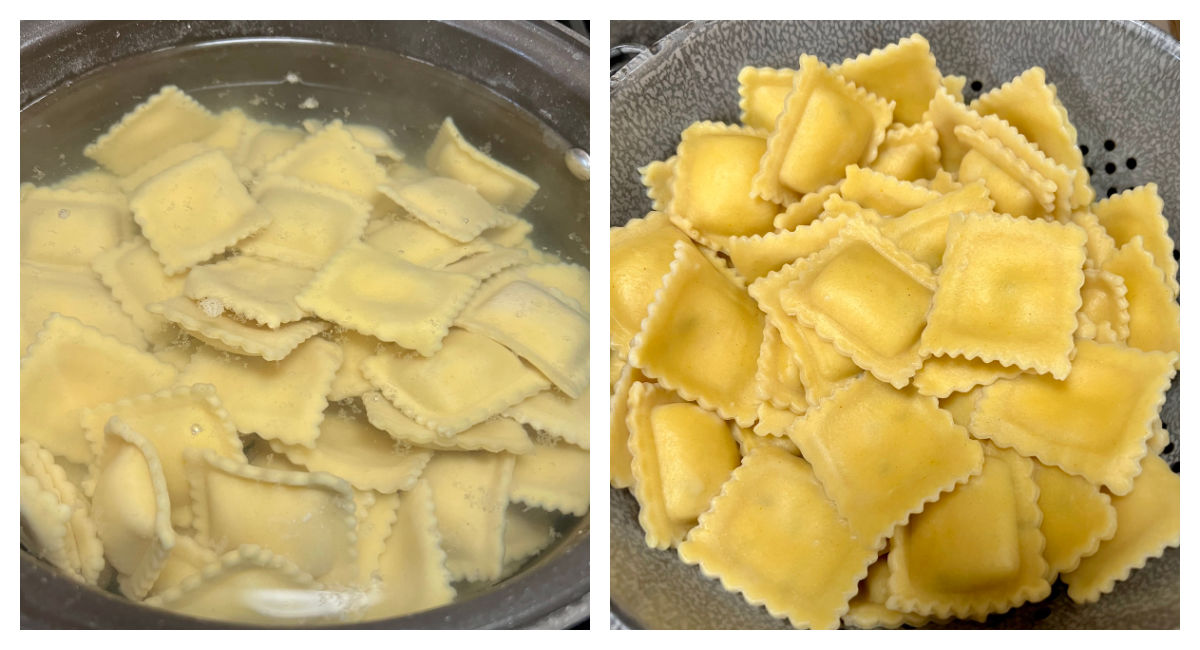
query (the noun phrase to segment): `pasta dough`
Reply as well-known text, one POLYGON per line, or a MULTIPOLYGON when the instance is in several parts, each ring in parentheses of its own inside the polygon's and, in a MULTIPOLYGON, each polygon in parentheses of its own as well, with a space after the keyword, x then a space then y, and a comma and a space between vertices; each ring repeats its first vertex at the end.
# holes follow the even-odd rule
POLYGON ((963 99, 967 76, 943 74, 926 39, 916 34, 839 63, 801 54, 797 69, 745 66, 737 74, 740 128, 693 117, 675 146, 638 169, 651 212, 610 231, 610 482, 631 491, 648 547, 676 552, 726 589, 801 627, 899 627, 985 617, 1046 598, 1060 574, 1076 602, 1091 602, 1167 546, 1178 545, 1178 479, 1158 457, 1171 441, 1159 413, 1179 363, 1178 256, 1153 182, 1097 202, 1069 114, 1043 68, 1033 67, 968 104, 963 99))
POLYGON ((185 616, 251 625, 325 625, 407 615, 452 603, 461 590, 474 595, 520 571, 588 511, 588 270, 539 247, 532 215, 517 214, 540 190, 537 182, 467 143, 448 116, 428 154, 430 170, 414 166, 392 138, 398 128, 416 134, 425 125, 275 124, 255 118, 255 106, 213 114, 175 87, 167 87, 136 108, 85 151, 103 165, 47 186, 21 185, 21 546, 80 581, 185 616), (454 326, 469 303, 477 308, 469 320, 483 335, 454 326), (551 309, 527 310, 529 299, 551 309))

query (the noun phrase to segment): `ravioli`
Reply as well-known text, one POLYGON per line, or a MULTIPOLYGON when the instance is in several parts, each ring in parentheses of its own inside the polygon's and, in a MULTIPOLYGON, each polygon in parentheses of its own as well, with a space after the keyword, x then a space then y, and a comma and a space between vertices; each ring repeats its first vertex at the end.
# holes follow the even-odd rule
POLYGON ((270 214, 260 209, 237 177, 232 164, 224 154, 214 151, 193 157, 155 176, 140 186, 130 198, 130 207, 144 235, 161 260, 167 273, 174 274, 206 261, 242 239, 264 228, 271 219, 270 214))
POLYGON ((852 164, 866 164, 873 160, 884 137, 884 130, 891 121, 894 105, 847 82, 813 56, 801 56, 800 66, 784 108, 768 140, 766 153, 752 184, 753 194, 769 200, 791 202, 799 195, 813 191, 843 178, 845 166, 852 164))
POLYGON ((1051 592, 1046 577, 1046 562, 1041 553, 1045 540, 1038 526, 1041 516, 1036 501, 1038 491, 1032 477, 1033 462, 1014 453, 986 447, 983 471, 964 486, 930 505, 895 536, 888 558, 891 575, 888 586, 891 593, 886 603, 889 608, 929 616, 983 619, 989 613, 1002 613, 1025 602, 1041 600, 1051 592))
POLYGON ((1083 284, 1084 232, 1076 226, 995 215, 975 214, 950 216, 943 267, 928 315, 928 327, 921 333, 921 354, 960 356, 1005 364, 1049 374, 1060 380, 1069 375, 1077 321, 1075 315, 1082 303, 1078 293, 1083 284))
POLYGON ((153 392, 169 386, 176 379, 176 370, 147 353, 124 344, 72 318, 55 314, 48 319, 20 365, 21 437, 34 440, 52 452, 71 462, 86 463, 94 458, 78 420, 83 409, 107 403, 127 396, 153 392))
POLYGON ((630 363, 668 387, 726 417, 748 426, 754 419, 754 376, 757 370, 757 352, 761 345, 764 318, 750 297, 692 247, 677 242, 674 261, 639 333, 631 344, 630 363), (698 358, 705 358, 705 369, 695 364, 698 358))
POLYGON ((429 169, 440 175, 450 177, 472 186, 486 199, 493 204, 515 213, 524 208, 540 189, 539 184, 529 177, 485 154, 466 140, 451 118, 447 117, 442 123, 434 142, 426 153, 426 163, 429 169))
POLYGON ((415 350, 427 357, 439 350, 451 324, 478 286, 478 280, 467 275, 428 269, 388 255, 362 243, 354 243, 347 246, 330 260, 295 299, 300 307, 318 316, 359 332, 415 350))
MULTIPOLYGON (((325 625, 399 616, 452 603, 461 588, 475 595, 520 571, 588 510, 588 271, 534 241, 542 204, 520 213, 538 190, 537 182, 466 141, 448 115, 425 168, 409 164, 396 130, 414 131, 415 124, 270 123, 257 114, 283 104, 259 101, 214 115, 176 87, 167 87, 133 110, 85 151, 104 166, 20 189, 22 408, 20 485, 22 546, 74 579, 154 607, 230 625, 325 625), (451 420, 452 430, 430 428, 396 407, 391 397, 412 389, 414 403, 451 420), (524 302, 532 296, 564 317, 531 336, 524 302), (388 362, 372 375, 369 360, 408 356, 431 360, 408 379, 388 362), (473 323, 489 335, 452 328, 468 303, 478 307, 473 323), (430 459, 447 455, 479 459, 479 464, 434 463, 430 459), (478 408, 464 421, 457 405, 474 400, 478 408)), ((511 156, 510 145, 497 142, 497 158, 511 156)), ((553 321, 544 309, 531 317, 553 321)))
POLYGON ((739 127, 712 121, 728 115, 691 115, 674 148, 659 144, 639 173, 651 213, 610 230, 610 484, 633 493, 646 546, 677 553, 720 586, 798 627, 900 627, 977 620, 1049 597, 1059 576, 1076 602, 1091 602, 1178 540, 1178 481, 1158 457, 1172 440, 1159 412, 1180 362, 1179 257, 1156 185, 1148 183, 1097 202, 1076 129, 1045 70, 1035 67, 966 103, 966 76, 941 71, 926 39, 916 34, 839 63, 801 54, 798 69, 743 65, 737 74, 739 127), (798 504, 797 490, 810 482, 819 497, 798 504), (747 294, 757 309, 738 312, 747 294), (729 476, 729 454, 742 465, 729 476))
POLYGON ((720 578, 729 589, 741 592, 752 603, 765 605, 773 617, 788 618, 794 627, 834 628, 847 609, 858 583, 878 554, 871 545, 856 538, 823 492, 808 463, 779 449, 764 446, 747 456, 696 527, 680 545, 679 554, 686 563, 697 564, 706 575, 720 578))
POLYGON ((983 449, 965 431, 938 409, 935 399, 896 390, 866 374, 846 383, 789 427, 787 433, 810 464, 825 490, 858 538, 881 547, 897 525, 902 525, 913 514, 980 471, 983 463, 983 449))

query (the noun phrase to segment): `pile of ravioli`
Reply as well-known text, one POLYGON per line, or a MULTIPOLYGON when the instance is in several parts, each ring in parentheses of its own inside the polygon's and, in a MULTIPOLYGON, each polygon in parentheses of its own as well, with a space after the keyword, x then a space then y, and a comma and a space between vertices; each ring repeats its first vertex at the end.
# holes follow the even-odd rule
POLYGON ((257 121, 238 108, 215 114, 172 85, 140 104, 84 151, 99 167, 47 187, 21 187, 21 544, 75 577, 151 605, 203 618, 259 624, 328 623, 396 616, 448 604, 461 588, 491 584, 512 574, 553 541, 565 520, 588 511, 588 271, 534 246, 529 222, 517 216, 539 189, 536 182, 479 151, 446 117, 421 166, 409 164, 386 132, 371 126, 306 122, 303 129, 257 121))
POLYGON ((1154 183, 1097 202, 1066 109, 1037 66, 967 105, 961 93, 966 78, 941 74, 925 38, 917 35, 833 66, 803 55, 798 70, 747 67, 740 72, 741 124, 696 122, 683 131, 675 155, 641 169, 654 212, 611 231, 611 482, 631 489, 648 546, 671 550, 725 587, 798 628, 894 627, 960 618, 977 620, 1046 598, 1059 578, 1077 603, 1093 601, 1179 539, 1179 478, 1159 456, 1170 439, 1158 416, 1179 363, 1178 264, 1154 183))

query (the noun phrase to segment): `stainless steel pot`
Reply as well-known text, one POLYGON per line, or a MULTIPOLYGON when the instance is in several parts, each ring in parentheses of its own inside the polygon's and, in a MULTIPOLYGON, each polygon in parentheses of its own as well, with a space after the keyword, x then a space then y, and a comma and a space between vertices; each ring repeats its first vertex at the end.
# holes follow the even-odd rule
MULTIPOLYGON (((402 151, 424 152, 443 116, 450 114, 471 142, 488 143, 494 156, 515 166, 539 182, 543 189, 522 215, 534 223, 537 244, 586 266, 588 257, 588 184, 570 171, 565 158, 586 155, 589 139, 588 40, 553 23, 409 22, 192 22, 23 22, 21 28, 21 180, 46 183, 93 166, 81 154, 83 147, 136 103, 165 84, 174 83, 214 110, 265 101, 271 120, 296 124, 304 117, 400 126, 394 137, 402 151), (317 100, 317 110, 299 108, 309 96, 317 100), (298 75, 301 83, 287 83, 288 72, 298 75)), ((367 628, 568 628, 588 617, 589 518, 564 526, 559 541, 512 578, 448 606, 410 616, 349 626, 367 628)), ((21 554, 21 623, 23 628, 208 628, 231 625, 171 614, 78 583, 24 550, 21 554)))

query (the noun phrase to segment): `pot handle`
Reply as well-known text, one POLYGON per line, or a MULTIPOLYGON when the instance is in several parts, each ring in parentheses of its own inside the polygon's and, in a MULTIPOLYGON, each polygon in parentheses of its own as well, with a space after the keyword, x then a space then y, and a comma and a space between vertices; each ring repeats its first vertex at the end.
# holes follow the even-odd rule
POLYGON ((610 48, 610 77, 614 75, 635 58, 639 55, 650 50, 650 46, 639 43, 621 43, 610 48))

